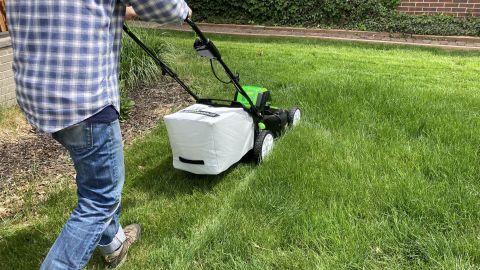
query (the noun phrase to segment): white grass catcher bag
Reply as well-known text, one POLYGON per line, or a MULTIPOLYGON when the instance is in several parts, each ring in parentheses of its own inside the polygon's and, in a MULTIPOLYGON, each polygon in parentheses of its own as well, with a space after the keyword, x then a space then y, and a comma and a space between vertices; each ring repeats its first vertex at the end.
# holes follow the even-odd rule
POLYGON ((178 169, 190 172, 196 174, 203 174, 216 175, 226 170, 232 165, 238 162, 247 152, 253 148, 254 138, 254 123, 252 117, 245 111, 241 108, 216 107, 200 104, 195 104, 180 111, 164 117, 172 150, 173 158, 173 166, 178 169))

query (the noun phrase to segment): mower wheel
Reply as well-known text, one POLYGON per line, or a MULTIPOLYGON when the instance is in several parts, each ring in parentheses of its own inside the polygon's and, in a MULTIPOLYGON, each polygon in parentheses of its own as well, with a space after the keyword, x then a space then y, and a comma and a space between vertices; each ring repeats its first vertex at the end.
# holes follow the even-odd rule
POLYGON ((274 137, 273 133, 267 130, 260 130, 254 142, 253 155, 254 160, 257 164, 262 162, 272 150, 274 143, 274 137))
POLYGON ((295 127, 299 122, 301 118, 301 111, 298 107, 294 107, 288 111, 288 123, 290 127, 295 127))

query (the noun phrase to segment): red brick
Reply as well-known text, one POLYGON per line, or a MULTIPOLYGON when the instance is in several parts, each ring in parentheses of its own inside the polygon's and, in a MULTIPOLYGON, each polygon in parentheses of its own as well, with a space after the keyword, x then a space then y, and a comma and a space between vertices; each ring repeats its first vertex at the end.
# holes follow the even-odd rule
POLYGON ((432 5, 439 6, 444 6, 449 3, 439 2, 437 3, 431 3, 432 5))
POLYGON ((400 2, 399 11, 407 13, 420 14, 426 13, 429 14, 450 13, 455 16, 478 16, 478 13, 480 13, 480 0, 401 0, 400 2))

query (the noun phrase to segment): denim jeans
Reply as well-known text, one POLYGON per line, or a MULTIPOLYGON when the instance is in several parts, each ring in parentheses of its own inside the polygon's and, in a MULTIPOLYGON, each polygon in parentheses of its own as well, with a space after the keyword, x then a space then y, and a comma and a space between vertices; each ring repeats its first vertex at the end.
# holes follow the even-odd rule
POLYGON ((103 254, 108 254, 118 249, 125 240, 125 236, 119 222, 121 195, 125 176, 122 138, 118 120, 110 123, 90 123, 85 121, 55 133, 51 136, 68 150, 73 161, 77 175, 76 178, 78 203, 44 261, 40 269, 83 269, 97 246, 103 254))

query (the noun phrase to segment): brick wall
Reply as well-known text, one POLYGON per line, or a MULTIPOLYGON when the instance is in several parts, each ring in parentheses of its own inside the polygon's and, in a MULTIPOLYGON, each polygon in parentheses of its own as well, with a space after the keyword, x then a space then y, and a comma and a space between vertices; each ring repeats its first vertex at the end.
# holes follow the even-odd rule
POLYGON ((462 17, 469 16, 480 16, 480 0, 400 0, 401 3, 399 9, 402 12, 410 14, 431 14, 429 15, 438 14, 442 14, 462 17))
POLYGON ((15 93, 15 84, 13 76, 12 65, 12 51, 10 39, 7 34, 7 36, 0 37, 0 106, 3 106, 16 104, 15 93))

